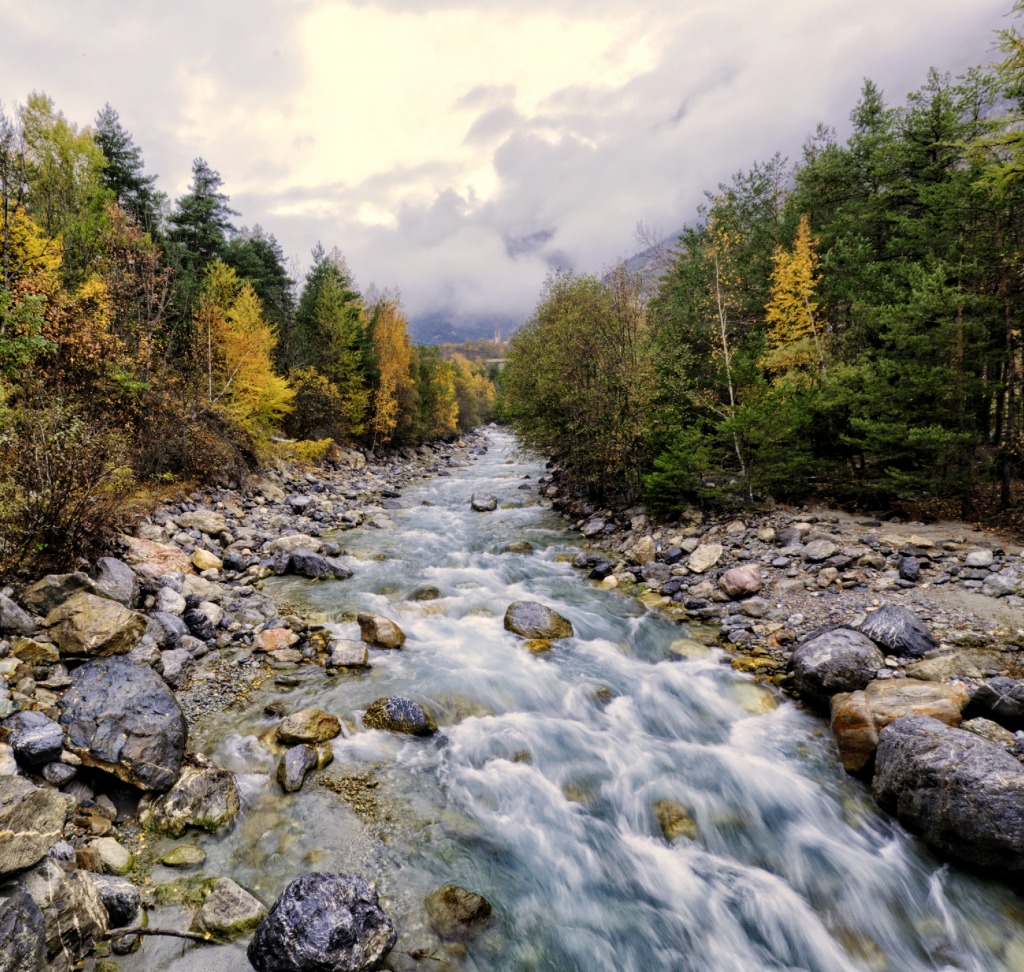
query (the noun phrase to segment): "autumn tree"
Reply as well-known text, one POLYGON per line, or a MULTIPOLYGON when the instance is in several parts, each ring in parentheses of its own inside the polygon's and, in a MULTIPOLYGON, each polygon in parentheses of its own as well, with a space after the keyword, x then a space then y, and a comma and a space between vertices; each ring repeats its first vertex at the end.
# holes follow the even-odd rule
POLYGON ((376 302, 371 311, 369 329, 377 365, 378 381, 373 393, 371 417, 369 425, 374 449, 388 444, 397 434, 404 434, 415 419, 412 410, 415 384, 411 373, 412 347, 407 331, 407 321, 402 310, 400 297, 397 292, 385 292, 376 302))
POLYGON ((106 163, 102 171, 102 182, 113 194, 115 203, 145 232, 155 235, 160 227, 161 212, 166 196, 155 188, 157 176, 146 174, 141 148, 135 144, 131 135, 121 124, 118 113, 108 103, 98 112, 95 122, 95 141, 101 150, 106 163))

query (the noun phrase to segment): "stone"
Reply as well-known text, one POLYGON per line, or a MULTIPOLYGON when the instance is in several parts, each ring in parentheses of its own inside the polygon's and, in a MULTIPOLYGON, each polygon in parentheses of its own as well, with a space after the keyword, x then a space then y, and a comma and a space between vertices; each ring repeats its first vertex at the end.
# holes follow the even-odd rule
POLYGON ((95 585, 103 595, 129 608, 134 606, 138 598, 139 586, 138 577, 128 564, 120 559, 112 557, 102 557, 96 563, 95 585))
POLYGON ((0 634, 29 636, 34 632, 36 627, 31 616, 10 598, 0 592, 0 634))
POLYGON ((82 591, 74 594, 47 615, 45 624, 58 646, 62 656, 83 657, 104 657, 127 653, 139 641, 146 629, 146 618, 142 614, 128 609, 117 602, 82 591))
POLYGON ((835 542, 825 539, 815 539, 803 546, 801 553, 804 559, 812 563, 818 563, 826 560, 834 556, 839 553, 840 547, 835 542))
POLYGON ((971 568, 986 568, 990 566, 994 563, 994 554, 992 550, 985 549, 968 552, 965 558, 965 566, 971 568))
POLYGON ((98 589, 92 580, 81 572, 59 575, 48 575, 26 589, 21 596, 22 604, 36 614, 44 617, 56 608, 67 601, 74 594, 84 592, 96 594, 98 589))
POLYGON ((289 748, 284 754, 279 762, 276 775, 278 782, 286 793, 296 792, 301 788, 307 774, 317 766, 318 760, 316 751, 309 744, 300 744, 289 748))
POLYGON ((640 538, 626 553, 627 558, 634 563, 643 565, 652 561, 656 558, 657 551, 655 542, 651 536, 645 535, 640 538))
POLYGON ((962 648, 939 648, 927 654, 924 658, 908 663, 905 670, 909 678, 930 681, 948 681, 956 677, 980 680, 1006 671, 1012 663, 1012 658, 995 644, 962 648))
POLYGON ((38 787, 23 777, 3 774, 0 778, 0 877, 28 868, 42 860, 52 846, 61 840, 69 806, 67 798, 48 787, 38 787))
POLYGON ((985 718, 979 717, 963 721, 960 728, 966 731, 972 732, 983 737, 1008 749, 1015 747, 1017 740, 1015 734, 997 723, 985 718))
POLYGON ((183 615, 183 619, 193 637, 205 642, 213 642, 216 637, 216 629, 208 615, 198 608, 187 608, 183 615))
POLYGON ((868 615, 859 627, 861 631, 889 653, 899 656, 920 657, 936 647, 935 639, 914 614, 905 608, 892 605, 885 605, 868 615))
POLYGON ((425 586, 416 589, 411 596, 411 600, 416 601, 432 601, 441 598, 442 594, 438 588, 433 586, 425 586))
POLYGON ((750 565, 743 565, 729 569, 718 579, 718 587, 731 599, 738 599, 755 594, 763 588, 764 582, 756 566, 750 565))
POLYGON ((662 799, 653 804, 652 811, 665 839, 671 842, 680 837, 684 837, 690 840, 696 840, 698 836, 698 828, 689 811, 682 805, 672 800, 662 799))
POLYGON ((281 553, 275 561, 274 572, 280 575, 291 574, 311 579, 333 579, 344 580, 352 577, 352 570, 339 560, 306 550, 281 553))
POLYGON ((471 506, 474 511, 479 512, 491 512, 497 510, 497 498, 490 494, 482 493, 473 493, 471 499, 471 506))
POLYGON ((122 539, 127 548, 124 560, 145 575, 153 580, 167 573, 192 573, 192 566, 189 556, 180 548, 174 545, 124 535, 122 539))
POLYGON ((37 972, 46 968, 46 944, 44 918, 38 906, 24 888, 18 885, 9 885, 0 889, 0 972, 37 972))
POLYGON ((276 736, 279 741, 287 745, 306 743, 315 744, 337 737, 341 731, 340 721, 336 717, 316 708, 308 708, 291 714, 279 723, 276 730, 276 736))
POLYGON ((111 875, 103 875, 89 872, 89 876, 107 913, 109 926, 114 929, 130 927, 138 917, 141 905, 141 895, 139 889, 125 878, 111 875))
POLYGON ((356 616, 362 640, 374 647, 386 649, 399 649, 404 645, 406 638, 404 633, 395 622, 384 616, 375 614, 361 613, 356 616))
POLYGON ((916 582, 919 580, 921 567, 920 562, 916 557, 910 556, 905 556, 900 559, 898 566, 898 571, 899 577, 903 580, 911 582, 916 582))
POLYGON ((771 609, 771 605, 766 599, 754 596, 744 600, 740 606, 740 611, 743 616, 758 619, 765 617, 771 609))
POLYGON ((276 539, 267 544, 265 549, 269 554, 274 555, 282 553, 290 553, 298 551, 310 551, 314 553, 320 552, 323 547, 323 541, 319 538, 304 534, 291 534, 276 539))
POLYGON ((724 547, 719 544, 700 544, 693 550, 688 559, 687 566, 691 572, 701 574, 717 563, 724 552, 724 547))
POLYGON ((328 644, 328 653, 326 664, 327 669, 346 668, 364 668, 369 666, 367 645, 362 642, 344 639, 332 639, 328 644))
POLYGON ((376 892, 364 879, 353 876, 314 872, 302 875, 291 882, 256 929, 247 951, 248 960, 257 972, 363 972, 377 967, 395 944, 397 936, 391 920, 379 906, 376 892))
POLYGON ((66 874, 56 862, 48 859, 22 878, 23 885, 43 914, 48 961, 47 972, 69 972, 88 954, 94 943, 102 938, 108 927, 107 911, 89 873, 81 870, 66 874))
POLYGON ((746 532, 747 526, 743 520, 739 519, 736 519, 729 522, 724 528, 724 532, 728 535, 734 537, 738 536, 746 532))
POLYGON ((60 725, 39 711, 22 711, 3 721, 9 736, 9 741, 16 757, 21 764, 34 767, 59 759, 64 745, 64 730, 60 725))
POLYGON ((533 601, 517 601, 509 605, 504 616, 504 625, 505 629, 528 639, 555 640, 572 637, 574 632, 570 621, 544 605, 533 601))
POLYGON ((960 683, 950 685, 906 679, 874 680, 862 691, 837 694, 831 699, 831 726, 845 770, 853 774, 870 768, 878 743, 880 730, 898 719, 911 716, 927 716, 952 726, 959 726, 968 700, 967 690, 960 683))
POLYGON ((965 712, 965 718, 987 718, 1014 732, 1024 730, 1024 681, 999 676, 989 679, 977 688, 965 712))
POLYGON ((995 598, 1007 597, 1016 594, 1020 586, 1020 582, 1011 577, 1001 574, 990 574, 982 583, 982 594, 995 598))
POLYGON ((193 529, 213 537, 217 537, 227 529, 227 523, 225 518, 222 514, 209 510, 197 510, 180 514, 176 519, 179 526, 185 530, 193 529))
POLYGON ((177 689, 183 685, 194 664, 194 660, 190 652, 186 648, 166 649, 160 655, 160 660, 163 678, 170 687, 177 689))
POLYGON ((113 837, 101 837, 92 841, 90 845, 97 854, 103 873, 121 876, 134 869, 134 859, 131 853, 113 837))
POLYGON ((874 680, 876 672, 884 665, 884 655, 866 635, 849 628, 838 628, 812 636, 794 650, 788 666, 794 677, 794 686, 805 700, 820 708, 827 708, 831 697, 838 693, 847 693, 862 689, 874 680))
POLYGON ((481 895, 458 885, 448 884, 429 893, 423 901, 430 924, 442 938, 457 941, 466 941, 477 937, 486 927, 492 913, 492 905, 481 895))
POLYGON ((199 866, 205 862, 206 854, 201 847, 191 844, 183 844, 175 847, 163 855, 159 860, 161 864, 174 868, 182 868, 199 866))
POLYGON ((77 774, 77 768, 62 762, 54 761, 43 766, 42 771, 43 778, 52 785, 58 787, 62 787, 69 783, 77 774))
POLYGON ((880 731, 872 789, 877 802, 942 855, 962 864, 1018 877, 1024 872, 1024 766, 997 744, 934 719, 920 716, 898 719, 880 731))
POLYGON ((223 566, 223 562, 218 556, 200 547, 195 549, 192 555, 191 561, 194 567, 201 572, 207 570, 221 570, 223 566))
POLYGON ((179 776, 187 735, 186 722, 178 703, 168 686, 152 669, 118 657, 87 661, 71 674, 73 684, 63 697, 60 721, 69 735, 67 745, 86 765, 104 770, 141 789, 162 792, 168 790, 179 776))
POLYGON ((218 878, 209 893, 192 922, 192 930, 209 934, 221 940, 231 940, 257 926, 267 915, 267 909, 256 897, 229 878, 218 878))
POLYGON ((54 644, 46 642, 41 642, 25 637, 19 637, 14 640, 11 647, 11 656, 32 665, 47 665, 54 664, 60 660, 60 652, 54 644))
POLYGON ((240 795, 233 773, 214 766, 187 766, 182 771, 178 779, 168 791, 159 796, 147 795, 139 804, 139 819, 146 828, 174 837, 180 837, 190 826, 215 833, 228 825, 237 817, 240 810, 240 795))
POLYGON ((417 703, 407 698, 396 696, 375 700, 368 708, 363 718, 363 724, 365 728, 385 730, 420 736, 427 736, 437 732, 438 727, 435 719, 417 703))
POLYGON ((186 600, 182 594, 170 587, 162 587, 157 593, 155 599, 155 609, 157 613, 166 614, 179 617, 183 614, 187 607, 186 600))
POLYGON ((591 539, 602 534, 606 525, 606 519, 599 517, 594 517, 587 521, 580 530, 582 534, 586 539, 591 539))
POLYGON ((274 629, 265 629, 255 637, 253 645, 254 651, 275 652, 286 649, 300 641, 298 635, 287 628, 276 628, 274 629))

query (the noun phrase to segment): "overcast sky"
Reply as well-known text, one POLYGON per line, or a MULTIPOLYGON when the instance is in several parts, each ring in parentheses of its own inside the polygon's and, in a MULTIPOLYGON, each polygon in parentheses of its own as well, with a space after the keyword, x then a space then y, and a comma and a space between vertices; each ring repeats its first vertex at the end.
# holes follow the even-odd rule
POLYGON ((955 72, 994 58, 995 31, 1006 26, 1010 0, 236 0, 0 0, 0 99, 9 108, 33 90, 46 91, 71 120, 87 124, 108 100, 134 136, 161 188, 175 198, 188 186, 192 158, 202 155, 221 175, 242 224, 263 224, 304 267, 316 241, 342 249, 360 287, 398 285, 413 316, 436 310, 528 316, 550 265, 596 271, 631 250, 637 221, 674 231, 692 218, 703 191, 777 150, 793 158, 819 120, 844 130, 865 75, 874 79, 894 102, 921 84, 930 65, 955 72))

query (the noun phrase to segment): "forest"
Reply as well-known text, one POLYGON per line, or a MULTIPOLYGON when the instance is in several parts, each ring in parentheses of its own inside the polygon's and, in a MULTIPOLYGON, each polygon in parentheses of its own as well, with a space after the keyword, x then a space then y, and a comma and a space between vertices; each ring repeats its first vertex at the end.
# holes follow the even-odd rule
POLYGON ((399 292, 358 291, 341 251, 316 244, 302 285, 292 279, 278 240, 260 226, 239 227, 219 173, 202 158, 194 159, 190 189, 172 203, 147 171, 142 151, 108 103, 86 127, 69 120, 46 94, 36 92, 0 116, 0 567, 66 565, 96 546, 155 489, 210 479, 236 482, 267 461, 323 461, 339 443, 379 449, 454 437, 489 417, 495 392, 485 367, 460 355, 412 345, 399 292))
POLYGON ((816 497, 871 510, 924 501, 953 516, 1007 519, 1018 502, 1024 432, 1021 323, 1024 306, 1024 37, 1016 26, 1002 31, 999 62, 955 77, 934 70, 902 103, 892 104, 866 79, 844 140, 827 124, 817 126, 794 165, 778 155, 737 173, 714 189, 673 245, 640 228, 644 254, 601 274, 556 273, 546 283, 532 320, 513 340, 503 389, 503 412, 523 440, 556 456, 565 474, 597 501, 643 501, 667 516, 692 503, 728 506, 816 497))

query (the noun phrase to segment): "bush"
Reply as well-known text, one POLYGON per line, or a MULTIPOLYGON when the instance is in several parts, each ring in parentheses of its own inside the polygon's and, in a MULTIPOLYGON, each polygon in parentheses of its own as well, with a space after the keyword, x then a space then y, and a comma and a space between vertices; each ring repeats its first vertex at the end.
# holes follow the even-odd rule
POLYGON ((272 451, 274 456, 282 460, 304 466, 313 466, 318 465, 333 455, 336 451, 334 442, 330 437, 318 440, 290 440, 274 442, 272 451))
POLYGON ((73 567, 77 558, 90 556, 101 550, 132 513, 128 501, 135 487, 125 435, 113 428, 89 423, 75 406, 60 403, 44 405, 24 404, 16 411, 7 411, 0 423, 0 565, 7 569, 63 569, 73 567))

